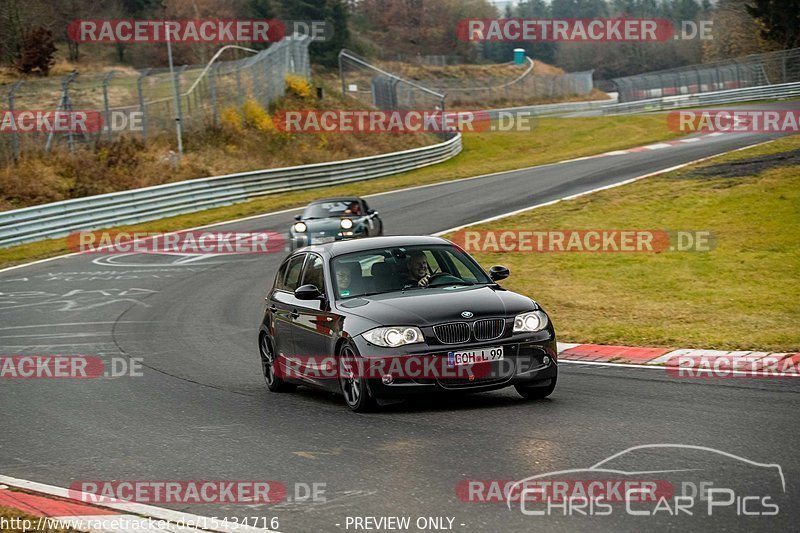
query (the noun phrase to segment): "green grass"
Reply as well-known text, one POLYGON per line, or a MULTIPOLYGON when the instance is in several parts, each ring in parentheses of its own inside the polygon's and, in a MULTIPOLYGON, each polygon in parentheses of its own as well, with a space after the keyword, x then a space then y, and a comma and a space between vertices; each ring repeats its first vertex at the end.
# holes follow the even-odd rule
MULTIPOLYGON (((532 132, 474 133, 464 135, 464 150, 460 155, 446 162, 400 175, 339 186, 265 196, 243 203, 170 218, 120 229, 143 231, 169 231, 198 226, 281 209, 301 206, 316 198, 329 195, 352 194, 365 195, 399 188, 521 168, 636 146, 676 137, 678 134, 669 130, 663 116, 610 116, 565 119, 549 118, 538 119, 532 132)), ((52 239, 0 250, 0 268, 68 252, 66 239, 52 239)))
POLYGON ((642 346, 687 347, 794 352, 800 350, 800 236, 800 166, 784 166, 763 170, 754 175, 730 178, 719 175, 692 175, 695 168, 799 149, 800 136, 792 136, 772 143, 733 153, 670 173, 470 228, 479 230, 626 229, 711 230, 716 239, 716 247, 709 252, 622 253, 474 253, 482 265, 506 264, 513 273, 503 286, 534 297, 551 314, 561 341, 642 346))

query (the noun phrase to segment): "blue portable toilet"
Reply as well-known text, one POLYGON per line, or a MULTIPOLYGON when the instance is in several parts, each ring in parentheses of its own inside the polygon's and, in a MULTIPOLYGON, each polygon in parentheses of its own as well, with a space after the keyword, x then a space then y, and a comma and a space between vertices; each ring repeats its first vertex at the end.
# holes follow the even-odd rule
POLYGON ((514 64, 519 65, 523 64, 525 61, 525 49, 521 48, 516 48, 513 50, 514 54, 514 64))

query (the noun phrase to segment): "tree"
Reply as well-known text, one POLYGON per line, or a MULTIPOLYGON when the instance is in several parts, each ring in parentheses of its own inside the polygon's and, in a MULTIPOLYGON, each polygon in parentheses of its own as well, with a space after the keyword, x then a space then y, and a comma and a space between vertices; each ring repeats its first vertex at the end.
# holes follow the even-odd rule
POLYGON ((23 39, 20 59, 17 64, 17 69, 21 72, 27 74, 38 71, 47 76, 53 63, 53 56, 56 50, 54 43, 53 35, 51 31, 41 26, 37 26, 25 34, 23 39))
POLYGON ((753 5, 746 5, 746 11, 762 25, 760 32, 765 39, 775 42, 785 49, 792 48, 800 46, 800 0, 753 0, 753 5))
POLYGON ((348 8, 344 0, 281 0, 283 18, 289 20, 316 21, 324 21, 332 26, 333 31, 326 41, 313 43, 310 48, 311 60, 329 67, 337 64, 339 51, 348 45, 350 38, 348 26, 349 14, 348 8))
POLYGON ((745 0, 721 0, 716 8, 711 14, 713 39, 704 41, 703 48, 703 55, 704 61, 710 61, 733 58, 763 51, 763 46, 759 39, 759 27, 753 18, 749 16, 746 9, 745 0))

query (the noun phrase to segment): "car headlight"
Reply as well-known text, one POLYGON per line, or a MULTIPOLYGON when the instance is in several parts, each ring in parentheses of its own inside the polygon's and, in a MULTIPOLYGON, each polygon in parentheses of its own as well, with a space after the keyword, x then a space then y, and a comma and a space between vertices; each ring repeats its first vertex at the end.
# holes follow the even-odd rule
POLYGON ((342 229, 349 229, 353 227, 353 222, 352 220, 347 218, 342 218, 340 224, 342 229))
POLYGON ((515 317, 513 331, 514 333, 523 332, 535 332, 543 330, 548 324, 548 319, 546 314, 542 310, 538 310, 521 314, 515 317))
POLYGON ((293 227, 294 231, 298 233, 303 233, 307 231, 307 227, 305 223, 301 222, 297 222, 293 227))
POLYGON ((405 345, 423 342, 423 336, 421 331, 418 327, 401 326, 396 327, 379 327, 368 331, 363 334, 364 338, 372 344, 384 347, 397 347, 405 345))

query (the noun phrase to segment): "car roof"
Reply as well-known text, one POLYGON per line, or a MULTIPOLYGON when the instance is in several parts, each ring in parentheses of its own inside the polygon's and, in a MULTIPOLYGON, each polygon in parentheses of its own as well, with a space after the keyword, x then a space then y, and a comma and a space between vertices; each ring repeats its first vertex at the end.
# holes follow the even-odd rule
POLYGON ((309 251, 333 257, 355 252, 391 247, 413 246, 424 245, 453 245, 450 241, 439 237, 425 236, 384 236, 382 237, 372 237, 340 241, 318 245, 312 245, 302 249, 305 251, 309 251))
POLYGON ((307 205, 311 205, 328 202, 359 201, 364 201, 360 197, 350 196, 345 197, 333 197, 320 199, 312 201, 307 205))

